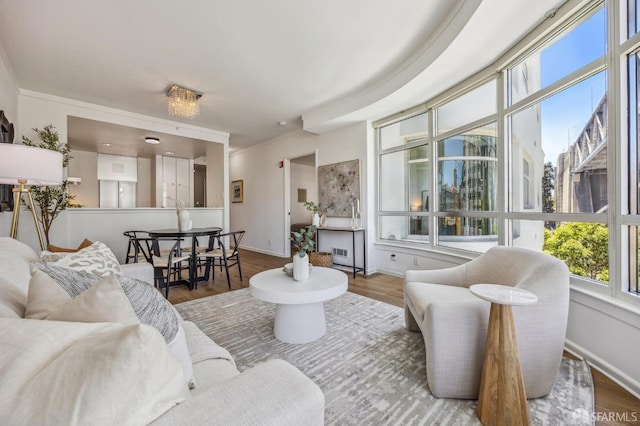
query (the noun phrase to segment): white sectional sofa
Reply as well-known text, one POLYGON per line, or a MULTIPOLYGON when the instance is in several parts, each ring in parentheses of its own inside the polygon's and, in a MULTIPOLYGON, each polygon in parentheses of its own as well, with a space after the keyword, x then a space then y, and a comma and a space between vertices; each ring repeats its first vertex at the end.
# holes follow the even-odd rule
MULTIPOLYGON (((272 360, 240 373, 226 351, 211 340, 194 323, 182 321, 193 368, 196 387, 188 391, 185 381, 183 396, 176 399, 175 395, 161 402, 170 406, 150 423, 157 425, 196 425, 200 424, 239 425, 270 424, 275 425, 319 425, 324 423, 324 397, 319 387, 293 366, 281 360, 272 360)), ((30 416, 39 411, 39 418, 46 424, 60 424, 60 419, 69 417, 60 416, 52 406, 31 406, 44 397, 41 393, 51 392, 61 399, 68 392, 66 378, 79 377, 87 381, 82 384, 87 392, 104 377, 118 375, 109 362, 102 363, 99 371, 86 371, 77 361, 48 377, 60 383, 44 383, 52 390, 38 389, 36 397, 32 398, 12 379, 3 379, 2 374, 13 374, 22 369, 39 370, 28 364, 37 361, 55 342, 50 341, 47 345, 36 346, 39 339, 47 339, 49 333, 59 333, 61 341, 73 333, 88 334, 99 340, 101 332, 125 329, 125 325, 98 323, 92 324, 30 319, 24 319, 31 273, 30 262, 38 260, 38 255, 29 247, 11 238, 0 237, 0 349, 0 418, 11 419, 7 424, 26 424, 29 419, 16 418, 16 410, 25 410, 30 416), (27 348, 23 354, 16 349, 20 344, 27 348), (11 399, 15 408, 6 406, 11 399), (11 339, 22 340, 18 344, 11 339)), ((122 265, 122 274, 152 283, 153 269, 148 263, 122 265)), ((123 422, 119 404, 104 400, 113 414, 106 423, 113 424, 141 424, 134 409, 135 415, 124 414, 127 420, 123 422)), ((149 373, 145 368, 135 369, 131 390, 141 385, 158 386, 155 372, 149 373)), ((140 355, 152 360, 161 359, 164 349, 151 356, 146 350, 159 341, 166 345, 159 332, 146 324, 143 333, 151 334, 149 347, 141 348, 140 355)), ((164 368, 172 369, 179 364, 168 356, 164 368)), ((71 408, 82 412, 83 393, 75 396, 80 406, 71 408)), ((124 401, 137 403, 137 394, 133 392, 124 401)), ((119 349, 107 347, 102 353, 110 353, 119 349)), ((42 374, 28 373, 42 381, 42 374)), ((136 358, 128 355, 133 362, 136 358)))

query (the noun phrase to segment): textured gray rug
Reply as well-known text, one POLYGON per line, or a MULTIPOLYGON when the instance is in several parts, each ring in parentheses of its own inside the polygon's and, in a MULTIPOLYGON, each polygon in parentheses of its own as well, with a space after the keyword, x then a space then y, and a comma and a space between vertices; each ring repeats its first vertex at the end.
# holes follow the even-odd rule
MULTIPOLYGON (((175 306, 185 319, 195 322, 207 335, 230 352, 241 371, 272 358, 284 359, 299 368, 323 390, 326 404, 325 421, 327 425, 399 424, 404 425, 469 425, 480 424, 476 416, 476 401, 433 398, 429 391, 426 380, 425 351, 421 334, 407 331, 404 327, 404 309, 351 293, 325 303, 328 334, 317 341, 301 345, 294 345, 277 341, 273 335, 273 320, 275 313, 275 305, 253 299, 246 288, 223 294, 183 303, 175 306)), ((590 424, 588 413, 593 412, 593 387, 589 368, 585 362, 564 359, 554 388, 549 397, 528 401, 533 425, 571 425, 590 424)))

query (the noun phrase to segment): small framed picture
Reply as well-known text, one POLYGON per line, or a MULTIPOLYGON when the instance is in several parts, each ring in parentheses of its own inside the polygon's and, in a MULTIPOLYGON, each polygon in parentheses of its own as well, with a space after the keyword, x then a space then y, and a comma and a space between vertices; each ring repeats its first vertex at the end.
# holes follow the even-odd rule
POLYGON ((243 180, 236 180, 231 182, 231 202, 234 203, 242 203, 243 201, 243 180))

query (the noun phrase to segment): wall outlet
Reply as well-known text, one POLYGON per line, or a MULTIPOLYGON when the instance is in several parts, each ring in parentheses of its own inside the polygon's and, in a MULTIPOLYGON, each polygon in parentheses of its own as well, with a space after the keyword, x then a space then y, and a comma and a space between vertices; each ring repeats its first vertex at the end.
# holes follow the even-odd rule
POLYGON ((391 254, 390 257, 391 261, 396 261, 396 254, 391 254))
POLYGON ((420 264, 420 260, 418 256, 414 256, 413 262, 414 266, 419 266, 420 264))
POLYGON ((268 247, 271 247, 271 241, 269 238, 268 243, 268 247))

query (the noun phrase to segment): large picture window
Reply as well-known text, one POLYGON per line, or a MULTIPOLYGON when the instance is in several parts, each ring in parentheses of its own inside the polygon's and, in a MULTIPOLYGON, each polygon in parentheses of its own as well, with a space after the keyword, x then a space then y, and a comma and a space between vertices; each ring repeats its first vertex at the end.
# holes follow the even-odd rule
POLYGON ((558 26, 529 39, 529 47, 516 56, 500 58, 505 65, 497 79, 487 79, 487 72, 480 73, 424 104, 420 131, 397 132, 382 122, 379 126, 379 220, 382 239, 411 240, 423 230, 428 238, 418 239, 427 250, 484 252, 491 245, 504 244, 544 251, 564 261, 573 275, 572 283, 640 304, 640 124, 640 41, 638 0, 627 0, 625 12, 609 18, 605 2, 591 2, 558 21, 558 26), (629 37, 617 46, 609 46, 607 40, 617 40, 625 31, 629 37), (386 134, 405 135, 388 142, 382 141, 386 134), (389 181, 392 168, 398 175, 389 181), (613 249, 622 256, 609 256, 613 249), (417 226, 417 218, 426 225, 417 226))

